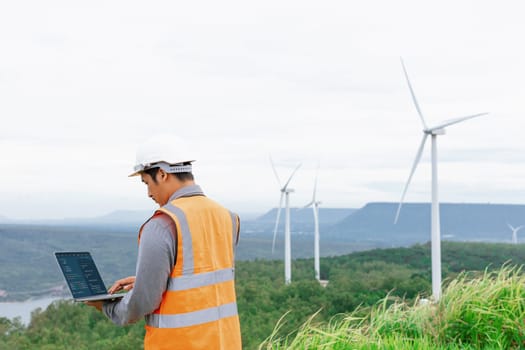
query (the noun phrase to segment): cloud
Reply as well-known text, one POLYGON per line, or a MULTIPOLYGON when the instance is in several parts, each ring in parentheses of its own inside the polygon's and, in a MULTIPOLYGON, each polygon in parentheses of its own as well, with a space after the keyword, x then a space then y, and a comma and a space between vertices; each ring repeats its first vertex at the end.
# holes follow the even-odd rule
MULTIPOLYGON (((507 189, 485 191, 494 182, 509 181, 519 189, 524 148, 521 132, 525 128, 523 103, 525 72, 521 33, 525 30, 518 1, 501 4, 445 1, 433 6, 412 1, 355 3, 344 1, 304 1, 251 3, 240 1, 186 3, 98 1, 81 4, 55 0, 48 2, 11 2, 0 4, 0 118, 1 192, 8 194, 0 202, 0 214, 15 216, 50 216, 78 211, 78 216, 109 210, 151 206, 140 185, 124 177, 133 163, 136 145, 148 136, 160 132, 179 133, 189 139, 197 157, 197 177, 210 195, 227 204, 263 211, 276 203, 278 195, 268 158, 270 153, 284 173, 299 161, 304 164, 293 183, 297 190, 292 200, 302 203, 310 197, 317 161, 321 162, 319 196, 329 206, 359 206, 371 200, 397 200, 399 190, 406 178, 421 135, 421 127, 403 76, 398 56, 404 57, 416 94, 429 124, 459 116, 488 111, 490 116, 449 128, 439 142, 440 173, 444 186, 458 183, 458 200, 462 183, 472 193, 485 193, 485 197, 468 197, 485 201, 494 198, 515 202, 524 197, 507 189), (472 184, 462 173, 485 174, 486 180, 472 184), (39 210, 34 197, 46 198, 48 211, 39 210), (68 194, 74 194, 76 206, 66 205, 68 194), (104 206, 95 205, 97 197, 104 201, 104 206), (457 166, 466 167, 460 171, 449 171, 457 166)), ((424 193, 425 170, 419 169, 413 185, 424 193)), ((428 165, 428 147, 423 158, 422 168, 428 165)))

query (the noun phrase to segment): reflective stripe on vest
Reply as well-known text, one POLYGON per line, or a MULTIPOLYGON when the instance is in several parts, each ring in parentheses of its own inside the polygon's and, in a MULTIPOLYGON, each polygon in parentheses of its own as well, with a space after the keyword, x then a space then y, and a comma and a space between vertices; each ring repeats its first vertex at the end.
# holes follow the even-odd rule
POLYGON ((230 268, 226 269, 192 275, 188 275, 172 278, 169 280, 167 289, 171 291, 176 291, 189 289, 201 287, 233 280, 234 278, 234 270, 230 268))
POLYGON ((194 270, 194 263, 193 250, 192 237, 190 232, 188 223, 185 215, 183 211, 179 208, 170 203, 169 203, 162 207, 176 215, 179 221, 183 244, 183 263, 182 270, 184 275, 189 274, 193 274, 194 270))
POLYGON ((236 214, 232 212, 230 212, 231 217, 232 221, 233 231, 233 236, 232 241, 233 247, 234 260, 235 262, 236 245, 237 247, 238 239, 238 229, 239 231, 238 224, 238 218, 236 214))
POLYGON ((216 321, 220 319, 237 315, 237 307, 236 303, 230 303, 224 305, 188 313, 172 315, 156 314, 151 314, 146 316, 146 321, 149 326, 160 328, 180 328, 216 321))

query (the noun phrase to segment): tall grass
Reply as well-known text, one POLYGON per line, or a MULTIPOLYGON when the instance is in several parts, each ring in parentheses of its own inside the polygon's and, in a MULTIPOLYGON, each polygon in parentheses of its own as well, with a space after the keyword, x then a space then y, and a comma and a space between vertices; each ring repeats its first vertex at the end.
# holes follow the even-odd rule
POLYGON ((299 329, 293 334, 282 337, 278 336, 280 328, 286 319, 286 315, 281 319, 268 339, 260 345, 259 350, 302 349, 338 350, 349 349, 414 349, 418 350, 437 349, 525 349, 525 278, 520 267, 505 265, 500 269, 490 272, 464 272, 448 283, 438 303, 423 303, 419 299, 410 304, 403 300, 395 299, 388 296, 369 310, 359 309, 347 315, 340 315, 323 324, 315 324, 315 314, 299 329))

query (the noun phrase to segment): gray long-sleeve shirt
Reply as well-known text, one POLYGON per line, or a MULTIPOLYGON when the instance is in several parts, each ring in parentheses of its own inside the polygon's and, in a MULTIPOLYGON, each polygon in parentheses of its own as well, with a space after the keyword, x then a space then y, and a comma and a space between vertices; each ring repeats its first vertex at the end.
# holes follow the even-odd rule
POLYGON ((152 313, 160 304, 176 259, 176 228, 174 222, 165 213, 153 218, 144 225, 140 241, 136 270, 136 277, 134 288, 119 301, 104 303, 103 310, 105 315, 118 325, 124 325, 136 322, 145 315, 152 313))

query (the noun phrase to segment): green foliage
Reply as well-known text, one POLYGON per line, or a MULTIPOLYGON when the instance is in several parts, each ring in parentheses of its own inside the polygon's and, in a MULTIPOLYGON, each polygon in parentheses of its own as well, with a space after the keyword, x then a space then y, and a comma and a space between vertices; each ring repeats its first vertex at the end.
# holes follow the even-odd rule
POLYGON ((30 324, 24 328, 17 320, 11 321, 4 319, 0 319, 0 349, 27 350, 31 349, 52 350, 59 350, 76 349, 80 350, 111 349, 119 350, 138 349, 142 348, 144 332, 144 326, 143 322, 128 327, 117 327, 105 318, 103 314, 91 307, 68 301, 53 302, 45 311, 38 309, 33 312, 30 324))
POLYGON ((398 299, 392 300, 390 295, 374 306, 363 316, 356 311, 319 325, 313 324, 313 317, 301 326, 296 333, 286 337, 279 337, 278 332, 283 323, 278 324, 269 338, 261 344, 260 349, 429 349, 521 349, 525 346, 525 277, 516 266, 505 265, 501 269, 482 273, 462 273, 449 283, 438 303, 423 303, 417 299, 412 303, 398 299))
POLYGON ((470 273, 463 273, 450 283, 444 296, 439 305, 443 316, 442 337, 447 340, 473 345, 477 347, 488 346, 506 349, 525 347, 525 277, 518 268, 507 266, 498 271, 486 272, 480 276, 470 273))
POLYGON ((318 311, 318 320, 327 320, 334 315, 351 311, 360 305, 372 305, 389 293, 409 298, 413 297, 419 293, 426 293, 430 286, 429 281, 422 279, 420 271, 397 264, 379 261, 352 261, 352 254, 344 259, 342 257, 323 259, 323 265, 329 268, 329 285, 324 289, 313 277, 313 263, 311 259, 297 260, 293 262, 293 282, 286 287, 282 275, 283 263, 279 261, 266 261, 240 262, 237 266, 237 293, 243 339, 243 343, 246 349, 255 349, 272 331, 275 324, 283 314, 287 313, 286 322, 282 324, 278 332, 279 336, 292 332, 310 316, 318 311))
MULTIPOLYGON (((466 303, 463 309, 449 299, 460 292, 444 295, 441 306, 451 312, 437 311, 433 308, 414 307, 419 297, 428 297, 430 290, 430 246, 426 244, 405 248, 380 249, 321 259, 322 278, 330 281, 325 289, 314 279, 313 259, 300 259, 292 261, 293 283, 284 285, 282 261, 260 260, 238 262, 236 268, 236 286, 244 349, 257 349, 265 339, 269 339, 262 348, 285 349, 433 349, 438 338, 443 349, 477 348, 477 344, 472 339, 483 341, 482 334, 491 334, 491 329, 481 327, 481 321, 475 317, 482 301, 492 298, 494 307, 483 311, 484 315, 491 315, 494 328, 503 327, 505 336, 497 341, 512 347, 525 336, 515 323, 525 318, 519 316, 524 307, 514 297, 520 293, 519 289, 492 290, 492 294, 479 294, 477 303, 466 303), (359 339, 367 339, 372 336, 378 339, 368 347, 359 344, 359 339), (501 313, 497 307, 513 310, 498 318, 501 313), (286 313, 279 327, 274 327, 286 313), (433 327, 443 322, 447 327, 433 327), (464 320, 470 320, 469 327, 464 325, 464 320)), ((123 328, 115 326, 100 313, 81 304, 58 301, 45 310, 34 311, 30 326, 25 327, 16 320, 0 319, 0 349, 141 349, 144 334, 143 323, 123 328)), ((464 288, 478 277, 493 276, 494 270, 510 259, 516 266, 525 263, 525 245, 442 242, 443 271, 447 288, 464 288), (481 271, 477 274, 463 274, 464 270, 481 271)), ((472 285, 489 293, 487 280, 485 285, 472 285)))

